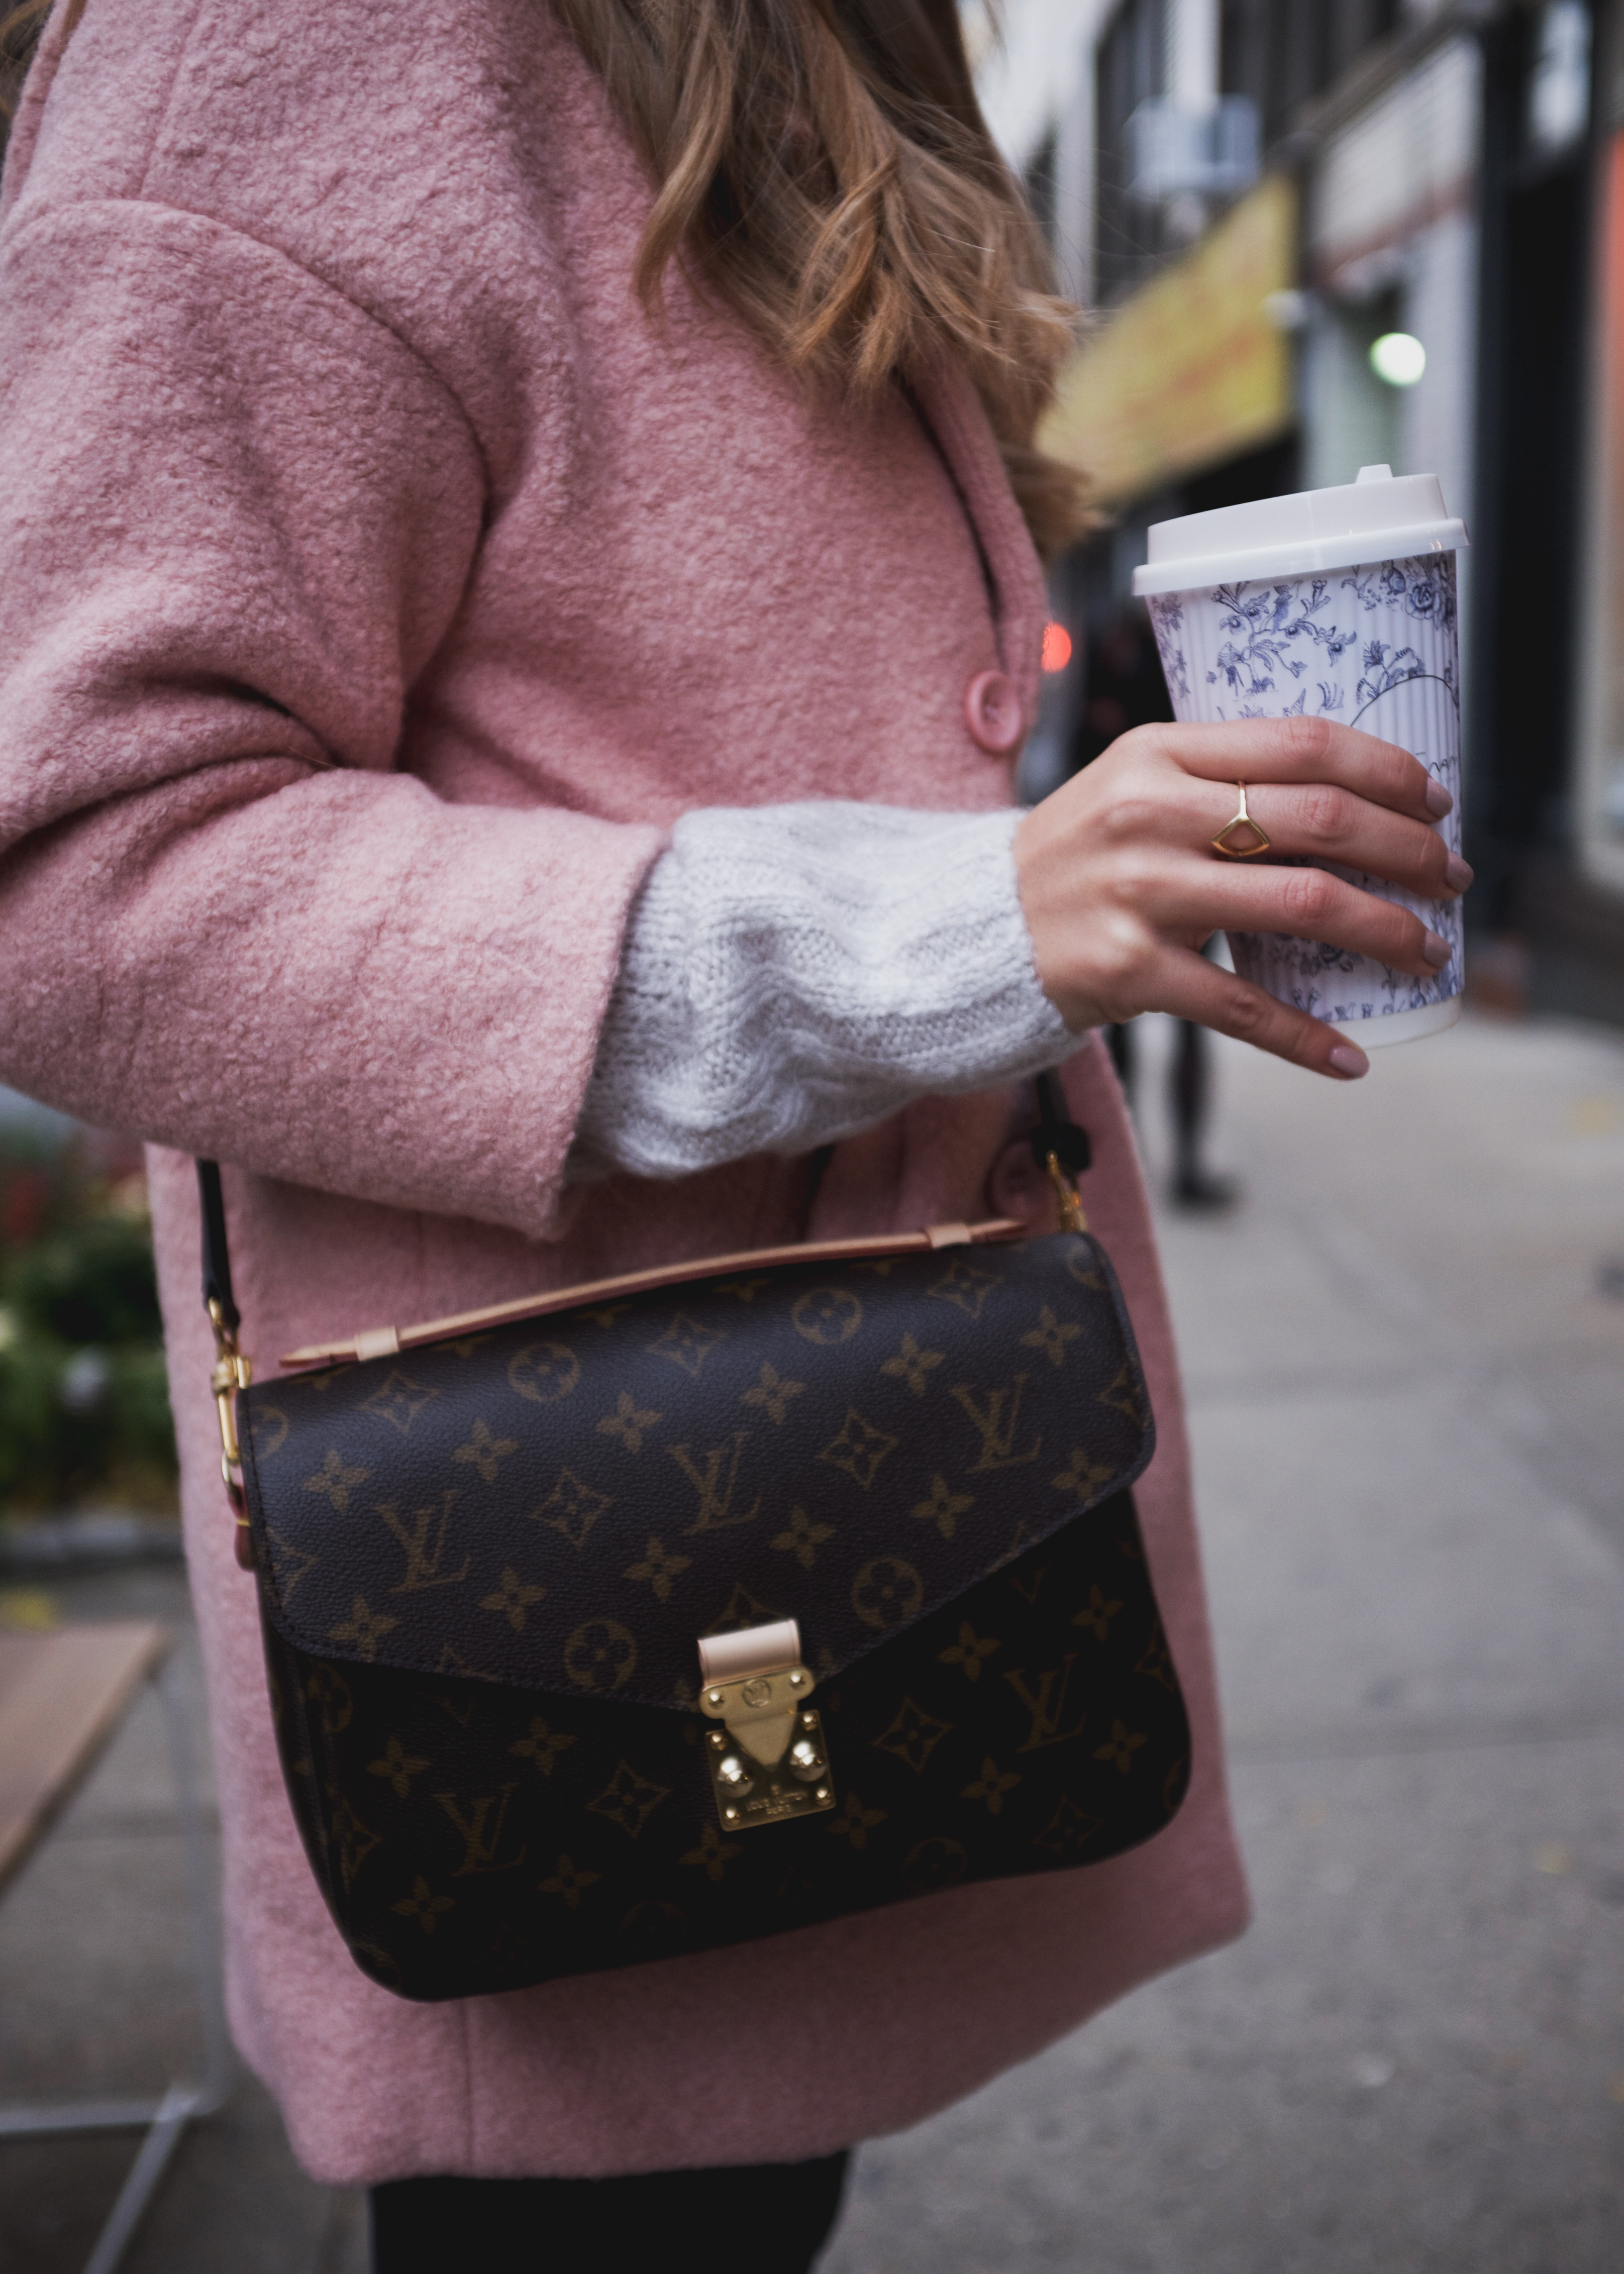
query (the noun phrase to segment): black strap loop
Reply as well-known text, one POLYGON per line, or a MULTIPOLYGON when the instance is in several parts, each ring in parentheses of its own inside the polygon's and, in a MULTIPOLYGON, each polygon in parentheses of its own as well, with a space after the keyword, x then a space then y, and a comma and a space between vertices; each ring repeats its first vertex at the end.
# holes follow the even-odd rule
POLYGON ((220 1322, 233 1335, 240 1324, 240 1316, 233 1297, 222 1181, 218 1163, 199 1157, 196 1163, 201 1206, 203 1284, 204 1300, 212 1318, 217 1304, 220 1322))
POLYGON ((1068 1176, 1075 1177, 1086 1171, 1092 1164, 1092 1148, 1087 1132, 1071 1120, 1061 1085, 1054 1073, 1040 1073, 1035 1081, 1040 1120, 1030 1139, 1034 1157, 1040 1168, 1046 1168, 1051 1155, 1068 1176))

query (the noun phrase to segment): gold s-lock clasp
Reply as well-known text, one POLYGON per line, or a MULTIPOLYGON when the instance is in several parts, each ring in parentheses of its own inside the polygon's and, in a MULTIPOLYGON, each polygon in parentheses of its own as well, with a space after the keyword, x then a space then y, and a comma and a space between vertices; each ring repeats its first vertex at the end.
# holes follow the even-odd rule
POLYGON ((702 1713, 724 1725, 710 1733, 705 1749, 718 1811, 725 1829, 736 1830, 831 1810, 835 1801, 820 1714, 808 1705, 815 1680, 801 1660, 798 1623, 793 1619, 699 1640, 702 1713))

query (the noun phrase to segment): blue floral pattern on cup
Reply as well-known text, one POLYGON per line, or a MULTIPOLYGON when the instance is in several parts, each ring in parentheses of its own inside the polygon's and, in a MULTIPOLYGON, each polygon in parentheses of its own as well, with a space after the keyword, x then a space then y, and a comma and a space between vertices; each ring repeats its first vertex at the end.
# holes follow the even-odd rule
MULTIPOLYGON (((1456 577, 1453 553, 1384 561, 1341 572, 1151 596, 1147 603, 1176 714, 1181 719, 1220 720, 1295 716, 1333 717, 1410 749, 1457 801, 1442 831, 1454 851, 1460 844, 1459 778, 1460 712, 1456 577)), ((1282 934, 1231 934, 1237 970, 1278 998, 1327 1020, 1350 1023, 1425 1008, 1457 995, 1462 985, 1462 918, 1459 902, 1423 902, 1381 879, 1326 864, 1360 887, 1415 911, 1452 945, 1451 960, 1436 976, 1420 980, 1344 951, 1282 934)))

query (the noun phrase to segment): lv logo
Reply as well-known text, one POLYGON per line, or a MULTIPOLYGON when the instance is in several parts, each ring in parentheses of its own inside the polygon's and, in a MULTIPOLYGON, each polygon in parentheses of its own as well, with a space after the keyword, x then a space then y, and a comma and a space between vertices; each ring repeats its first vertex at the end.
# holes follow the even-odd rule
POLYGON ((1032 1717, 1028 1736, 1017 1750, 1024 1754, 1080 1736, 1086 1716, 1081 1711, 1071 1728, 1064 1727, 1068 1691, 1076 1654, 1068 1653, 1062 1666, 1045 1670, 1037 1678, 1036 1690, 1027 1683, 1025 1669, 1008 1672, 1004 1675, 1032 1717))
POLYGON ((465 1843, 463 1859, 452 1876, 458 1877, 481 1875, 514 1869, 523 1863, 527 1849, 522 1848, 516 1855, 499 1861, 499 1853, 508 1802, 517 1784, 511 1782, 501 1787, 500 1795, 477 1797, 470 1802, 469 1816, 464 1817, 455 1793, 437 1793, 433 1796, 465 1843), (495 1813, 494 1825, 486 1837, 492 1810, 495 1813))
POLYGON ((980 1403, 971 1384, 954 1386, 950 1394, 966 1413, 981 1437, 981 1450, 972 1467, 972 1473, 1028 1465, 1040 1457, 1041 1436, 1035 1436, 1027 1450, 1014 1450, 1019 1408, 1027 1376, 1021 1374, 1008 1387, 989 1389, 980 1403))
POLYGON ((754 1519, 761 1507, 759 1495, 744 1513, 732 1513, 740 1458, 748 1432, 741 1430, 733 1434, 730 1457, 727 1446, 711 1449, 705 1454, 703 1471, 692 1459, 688 1445, 674 1445, 667 1448, 697 1492, 699 1502, 696 1517, 683 1536, 744 1525, 754 1519))
POLYGON ((469 1568, 469 1557, 454 1573, 440 1570, 455 1492, 452 1489, 445 1493, 439 1510, 432 1504, 413 1510, 410 1528, 393 1502, 377 1503, 377 1510, 406 1555, 404 1577, 391 1593, 418 1592, 435 1587, 462 1583, 469 1568))

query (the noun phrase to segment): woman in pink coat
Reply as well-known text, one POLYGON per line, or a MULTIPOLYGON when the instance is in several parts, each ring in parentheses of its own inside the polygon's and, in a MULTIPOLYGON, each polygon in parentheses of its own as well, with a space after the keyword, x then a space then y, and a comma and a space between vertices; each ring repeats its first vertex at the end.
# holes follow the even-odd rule
POLYGON ((5 976, 0 1080, 147 1140, 190 1555, 214 1717, 233 2029, 317 2178, 378 2188, 380 2268, 575 2263, 562 2237, 586 2180, 635 2174, 585 2197, 594 2263, 621 2263, 613 2221, 659 2201, 676 2256, 740 2220, 778 2269, 808 2263, 832 2214, 843 2150, 961 2096, 1152 1974, 1238 1931, 1245 1898, 1228 1820, 1177 1382, 1143 1192, 1096 1024, 1164 1007, 1350 1080, 1361 1054, 1204 962, 1195 949, 1221 925, 1293 929, 1424 972, 1447 952, 1402 912, 1311 870, 1226 865, 1209 849, 1244 779, 1273 843, 1443 891, 1423 770, 1383 744, 1313 723, 1137 733, 1016 828, 1010 769, 1032 711, 1044 593, 1031 534, 1062 539, 1075 503, 1030 440, 1064 335, 1019 199, 981 125, 949 0, 74 0, 49 20, 15 119, 0 215, 0 949, 5 976), (440 2006, 398 2001, 351 1965, 307 1871, 276 1767, 250 1583, 219 1490, 190 1155, 222 1160, 248 1346, 265 1359, 376 1317, 429 1317, 657 1261, 1006 1210, 1048 1221, 1023 1151, 1034 1071, 1056 1065, 1095 1148, 1085 1197, 1129 1292, 1161 1427, 1139 1511, 1197 1736, 1190 1797, 1155 1841, 1101 1867, 975 1886, 748 1946, 440 2006))

